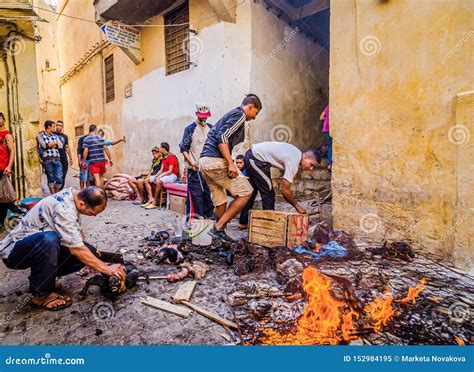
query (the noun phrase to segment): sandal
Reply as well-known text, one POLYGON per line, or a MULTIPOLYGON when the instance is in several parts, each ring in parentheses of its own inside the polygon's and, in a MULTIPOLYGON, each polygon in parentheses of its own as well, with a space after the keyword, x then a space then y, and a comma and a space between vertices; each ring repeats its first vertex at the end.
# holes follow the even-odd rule
POLYGON ((43 297, 42 296, 40 302, 38 303, 31 302, 31 307, 49 311, 57 311, 68 307, 73 303, 72 299, 65 296, 62 296, 53 292, 43 297), (58 300, 62 300, 66 303, 53 307, 48 307, 49 304, 58 300))
POLYGON ((144 207, 144 208, 148 210, 151 209, 157 209, 158 207, 152 204, 148 204, 148 205, 144 207))

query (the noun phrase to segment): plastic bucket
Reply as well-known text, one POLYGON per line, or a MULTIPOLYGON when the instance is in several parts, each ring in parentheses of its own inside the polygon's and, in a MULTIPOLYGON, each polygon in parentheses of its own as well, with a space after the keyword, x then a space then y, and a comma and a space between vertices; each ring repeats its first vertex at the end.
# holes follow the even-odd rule
POLYGON ((208 246, 212 244, 212 237, 208 233, 211 229, 213 225, 214 221, 209 219, 193 219, 190 223, 190 229, 188 234, 192 239, 192 244, 200 246, 208 246))

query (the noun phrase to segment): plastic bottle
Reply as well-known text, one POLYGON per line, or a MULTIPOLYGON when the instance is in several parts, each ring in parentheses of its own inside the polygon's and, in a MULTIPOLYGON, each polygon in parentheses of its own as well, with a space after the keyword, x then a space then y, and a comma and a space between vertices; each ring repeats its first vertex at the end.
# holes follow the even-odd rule
POLYGON ((175 227, 175 237, 182 237, 183 232, 182 229, 182 222, 180 217, 179 214, 176 214, 175 227))

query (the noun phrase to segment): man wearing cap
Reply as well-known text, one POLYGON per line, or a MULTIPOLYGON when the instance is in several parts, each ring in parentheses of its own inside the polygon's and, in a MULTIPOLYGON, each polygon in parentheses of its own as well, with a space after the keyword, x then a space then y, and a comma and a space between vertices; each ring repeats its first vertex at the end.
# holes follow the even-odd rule
POLYGON ((209 187, 199 171, 199 158, 201 153, 209 131, 212 126, 206 121, 211 115, 209 107, 206 103, 196 102, 196 119, 185 128, 182 140, 179 146, 181 152, 186 160, 187 170, 187 189, 186 212, 188 219, 192 219, 196 217, 201 217, 208 218, 212 217, 213 211, 213 206, 209 187))
POLYGON ((199 160, 200 170, 207 182, 211 191, 213 204, 215 208, 215 215, 218 220, 208 234, 220 241, 230 243, 235 241, 225 233, 225 228, 229 221, 236 216, 247 203, 253 191, 251 184, 236 166, 232 158, 232 151, 235 146, 244 141, 245 135, 245 122, 255 119, 262 108, 261 100, 254 94, 248 94, 239 106, 226 114, 217 122, 209 132, 199 160), (227 192, 235 198, 227 208, 227 192))

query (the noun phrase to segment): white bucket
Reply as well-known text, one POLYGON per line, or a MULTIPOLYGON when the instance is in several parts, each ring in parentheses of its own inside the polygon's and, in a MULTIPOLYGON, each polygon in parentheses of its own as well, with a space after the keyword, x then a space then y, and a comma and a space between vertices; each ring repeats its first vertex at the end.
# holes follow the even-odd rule
POLYGON ((200 246, 207 246, 212 244, 212 237, 208 233, 212 228, 214 221, 209 219, 193 219, 190 223, 191 226, 188 234, 192 239, 192 244, 200 246))

